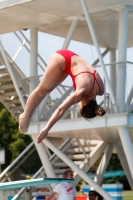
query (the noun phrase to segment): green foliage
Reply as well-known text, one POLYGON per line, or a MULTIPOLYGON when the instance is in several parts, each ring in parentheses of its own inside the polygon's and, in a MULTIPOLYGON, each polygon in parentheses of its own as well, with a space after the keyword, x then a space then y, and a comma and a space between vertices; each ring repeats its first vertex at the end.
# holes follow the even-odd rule
MULTIPOLYGON (((0 102, 0 147, 1 149, 5 149, 5 163, 6 164, 2 165, 2 170, 4 170, 19 154, 27 147, 27 145, 31 143, 32 139, 28 136, 20 133, 18 129, 18 123, 6 109, 0 102)), ((41 165, 41 163, 38 155, 37 152, 34 152, 21 167, 21 170, 23 170, 23 173, 35 173, 41 165), (33 163, 37 163, 36 165, 33 163)))
MULTIPOLYGON (((115 176, 117 177, 112 177, 103 179, 101 184, 117 183, 122 183, 124 188, 124 189, 128 190, 132 189, 130 187, 127 179, 126 176, 115 176)), ((113 153, 110 160, 107 168, 106 171, 119 170, 123 170, 123 169, 118 156, 116 153, 113 153)), ((96 162, 93 166, 89 171, 90 172, 94 172, 94 173, 96 172, 102 157, 102 155, 96 162)))
POLYGON ((77 184, 76 187, 76 191, 79 192, 80 190, 80 184, 77 184))
POLYGON ((123 170, 122 166, 120 162, 117 154, 113 153, 111 157, 111 159, 108 166, 107 171, 114 170, 123 170))
POLYGON ((0 148, 1 148, 5 149, 6 157, 6 161, 5 165, 2 165, 3 168, 4 166, 4 168, 9 165, 12 159, 12 152, 10 150, 10 145, 13 141, 14 143, 13 135, 17 133, 18 131, 18 123, 16 121, 11 115, 4 107, 1 103, 0 106, 0 139, 1 137, 0 144, 0 148))
MULTIPOLYGON (((124 191, 125 189, 129 190, 131 189, 130 187, 127 179, 126 176, 117 176, 119 177, 115 176, 117 177, 113 177, 106 179, 103 180, 103 183, 122 183, 123 185, 124 191)), ((113 153, 110 160, 109 164, 107 168, 107 171, 118 170, 123 170, 123 169, 118 156, 117 154, 113 153)))
POLYGON ((38 151, 34 151, 28 158, 24 163, 25 164, 22 164, 21 168, 25 174, 27 174, 28 176, 28 174, 32 175, 32 174, 36 173, 36 172, 42 165, 41 160, 40 162, 40 158, 37 152, 38 151))

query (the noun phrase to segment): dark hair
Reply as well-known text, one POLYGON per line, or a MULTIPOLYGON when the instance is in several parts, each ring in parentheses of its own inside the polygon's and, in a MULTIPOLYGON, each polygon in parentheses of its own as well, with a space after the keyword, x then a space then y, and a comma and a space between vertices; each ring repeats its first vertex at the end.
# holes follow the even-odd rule
POLYGON ((103 200, 103 198, 99 193, 94 190, 90 190, 88 194, 88 195, 92 192, 96 195, 94 196, 98 196, 98 200, 103 200))
POLYGON ((85 106, 83 106, 82 110, 80 112, 82 117, 87 118, 85 119, 89 118, 93 118, 97 116, 98 115, 99 116, 103 116, 106 112, 103 108, 98 105, 97 106, 97 102, 93 100, 89 101, 89 103, 85 106))
POLYGON ((94 190, 90 190, 88 194, 88 195, 93 192, 95 195, 96 197, 98 193, 94 190))
POLYGON ((97 192, 98 200, 103 200, 103 197, 98 193, 97 192))
POLYGON ((67 170, 63 173, 63 177, 66 178, 71 171, 72 173, 72 170, 70 169, 68 170, 67 170))

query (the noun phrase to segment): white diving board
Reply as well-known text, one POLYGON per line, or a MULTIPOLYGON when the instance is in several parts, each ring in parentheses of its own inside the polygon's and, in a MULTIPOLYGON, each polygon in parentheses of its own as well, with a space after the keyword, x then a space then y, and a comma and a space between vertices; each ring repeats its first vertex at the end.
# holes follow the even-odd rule
POLYGON ((10 182, 0 183, 0 190, 5 190, 19 188, 26 187, 30 187, 42 185, 52 184, 62 182, 74 182, 74 179, 70 179, 58 178, 40 178, 38 179, 23 180, 10 182))

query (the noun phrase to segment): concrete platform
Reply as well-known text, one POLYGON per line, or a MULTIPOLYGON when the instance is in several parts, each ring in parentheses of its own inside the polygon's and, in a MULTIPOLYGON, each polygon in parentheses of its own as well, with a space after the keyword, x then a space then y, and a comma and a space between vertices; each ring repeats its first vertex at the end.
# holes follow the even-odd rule
MULTIPOLYGON (((121 113, 123 114, 119 114, 107 115, 104 117, 97 117, 92 120, 88 121, 82 118, 73 119, 67 120, 61 120, 56 123, 52 128, 49 133, 48 137, 67 138, 76 138, 93 140, 112 141, 119 141, 120 139, 117 126, 126 126, 130 134, 132 142, 133 140, 133 114, 121 113)), ((29 128, 27 134, 38 134, 42 128, 43 129, 45 126, 46 122, 39 122, 37 123, 32 123, 29 128)))

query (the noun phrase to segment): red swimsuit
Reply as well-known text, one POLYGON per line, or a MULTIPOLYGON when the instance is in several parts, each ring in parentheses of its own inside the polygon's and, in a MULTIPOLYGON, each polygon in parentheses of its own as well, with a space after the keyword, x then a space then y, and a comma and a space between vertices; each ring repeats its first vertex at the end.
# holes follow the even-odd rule
POLYGON ((79 74, 84 73, 88 73, 92 75, 94 79, 93 85, 91 90, 89 94, 89 96, 92 92, 95 84, 95 80, 97 84, 99 89, 99 95, 101 90, 100 87, 100 86, 95 76, 96 69, 94 72, 95 73, 93 73, 86 71, 81 72, 75 75, 72 74, 71 67, 71 58, 73 55, 77 55, 78 56, 77 54, 69 50, 59 50, 55 52, 61 55, 65 58, 66 62, 66 66, 64 70, 65 72, 71 76, 73 84, 74 89, 76 90, 76 86, 75 79, 79 74))

